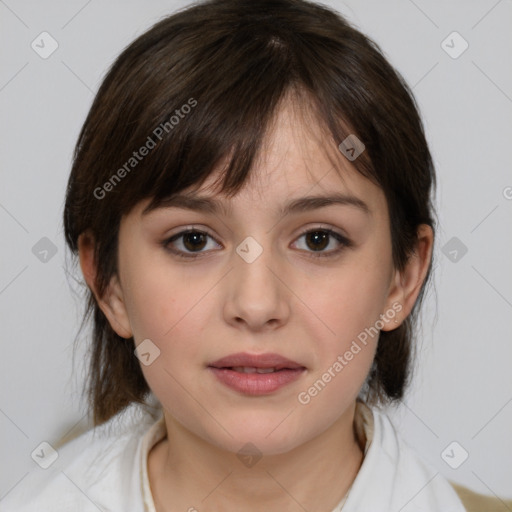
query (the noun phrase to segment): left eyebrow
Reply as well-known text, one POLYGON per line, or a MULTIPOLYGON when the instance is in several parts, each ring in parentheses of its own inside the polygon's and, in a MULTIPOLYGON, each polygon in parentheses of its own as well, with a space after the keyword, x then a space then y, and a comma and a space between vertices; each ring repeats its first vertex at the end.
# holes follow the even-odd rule
POLYGON ((345 194, 331 194, 329 195, 307 196, 305 197, 294 199, 285 204, 280 213, 284 215, 291 213, 296 213, 309 211, 333 205, 349 206, 358 209, 367 215, 371 215, 371 210, 365 202, 356 196, 345 194))
MULTIPOLYGON (((352 195, 344 194, 331 194, 325 195, 309 196, 293 199, 288 202, 280 209, 279 214, 284 215, 309 211, 335 205, 349 206, 359 210, 367 215, 371 215, 371 211, 367 204, 362 200, 352 195)), ((158 208, 170 208, 174 207, 207 213, 216 214, 221 213, 228 217, 231 213, 231 209, 223 201, 210 197, 202 196, 195 196, 183 194, 176 194, 163 199, 151 207, 148 205, 142 213, 143 216, 158 208)))

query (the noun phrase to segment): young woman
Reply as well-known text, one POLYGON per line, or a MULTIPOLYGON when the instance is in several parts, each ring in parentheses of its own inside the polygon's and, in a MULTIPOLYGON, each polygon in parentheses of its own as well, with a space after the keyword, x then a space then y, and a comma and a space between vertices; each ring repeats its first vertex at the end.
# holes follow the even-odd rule
POLYGON ((384 411, 386 405, 403 397, 410 375, 416 320, 431 270, 435 227, 431 198, 436 179, 420 117, 411 91, 376 45, 330 8, 297 0, 260 1, 214 0, 192 6, 162 20, 127 47, 112 66, 98 92, 78 140, 66 196, 64 223, 67 244, 78 257, 89 291, 88 310, 94 321, 88 394, 96 427, 63 447, 56 462, 44 474, 28 479, 4 500, 4 510, 228 511, 232 510, 382 512, 432 511, 455 512, 466 510, 451 485, 400 438, 384 411))

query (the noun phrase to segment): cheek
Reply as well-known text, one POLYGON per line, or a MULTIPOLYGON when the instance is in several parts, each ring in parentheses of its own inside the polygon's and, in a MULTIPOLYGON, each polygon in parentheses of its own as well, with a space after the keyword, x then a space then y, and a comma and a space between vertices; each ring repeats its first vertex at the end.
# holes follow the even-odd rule
POLYGON ((369 262, 362 257, 350 264, 341 265, 328 275, 315 282, 315 287, 311 286, 311 282, 304 283, 304 293, 307 298, 307 305, 317 316, 316 320, 317 326, 316 335, 322 337, 333 350, 341 349, 367 328, 373 326, 383 311, 387 294, 387 284, 385 266, 373 260, 369 262))
MULTIPOLYGON (((152 261, 146 260, 144 265, 133 264, 126 272, 125 279, 129 284, 129 291, 126 301, 128 312, 136 340, 148 338, 162 341, 174 336, 182 330, 184 324, 190 327, 189 323, 201 310, 200 303, 213 284, 211 277, 203 279, 196 277, 190 279, 184 271, 156 259, 152 261)), ((201 324, 197 323, 198 329, 201 324)), ((188 328, 185 333, 189 332, 188 328)))
POLYGON ((184 272, 168 267, 170 266, 149 265, 132 280, 129 310, 135 339, 138 343, 145 339, 150 339, 160 350, 158 357, 149 365, 141 365, 142 372, 149 386, 159 399, 173 414, 179 420, 185 421, 190 414, 199 416, 204 412, 190 397, 188 393, 198 388, 197 374, 203 362, 204 352, 201 348, 207 334, 211 308, 210 298, 207 294, 216 281, 210 279, 189 279, 184 272))
POLYGON ((379 330, 376 325, 383 310, 387 293, 387 261, 383 257, 381 262, 373 255, 377 254, 374 247, 373 251, 361 252, 339 266, 328 276, 315 281, 317 286, 312 287, 310 281, 304 283, 303 293, 308 289, 307 304, 316 315, 307 315, 307 324, 311 339, 318 340, 314 347, 317 356, 315 366, 298 402, 311 414, 317 413, 332 419, 336 417, 336 412, 348 406, 357 396, 367 376, 373 362, 379 337, 379 330))
POLYGON ((316 353, 316 363, 297 400, 309 418, 322 417, 327 425, 335 420, 341 411, 346 409, 356 398, 369 372, 373 362, 379 337, 379 330, 375 328, 375 323, 379 316, 383 304, 382 295, 383 286, 378 273, 368 271, 364 266, 359 269, 355 265, 350 272, 340 271, 337 277, 331 277, 324 288, 320 287, 307 298, 312 311, 318 312, 319 320, 309 315, 308 326, 311 338, 317 341, 314 346, 316 353))
POLYGON ((175 375, 184 385, 192 368, 183 362, 189 362, 199 366, 203 363, 204 353, 201 349, 201 344, 213 338, 212 333, 208 328, 212 323, 213 308, 211 291, 218 279, 210 273, 201 276, 197 267, 188 271, 177 267, 172 268, 169 263, 155 258, 151 261, 142 259, 133 261, 145 261, 145 265, 132 265, 124 275, 129 284, 129 293, 126 299, 128 312, 136 343, 149 338, 158 348, 160 353, 154 365, 141 367, 150 386, 169 388, 175 386, 171 375, 175 375))

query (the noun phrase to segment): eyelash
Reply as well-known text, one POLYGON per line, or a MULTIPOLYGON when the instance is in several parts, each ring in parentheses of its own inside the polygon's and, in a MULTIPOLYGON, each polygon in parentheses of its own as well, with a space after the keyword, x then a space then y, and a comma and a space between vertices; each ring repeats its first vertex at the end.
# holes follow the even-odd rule
MULTIPOLYGON (((352 247, 352 242, 344 236, 328 228, 320 228, 309 229, 301 233, 298 237, 299 238, 310 233, 319 232, 325 233, 337 240, 341 245, 341 247, 337 249, 325 252, 321 251, 308 251, 313 258, 325 258, 337 256, 342 251, 347 248, 352 247)), ((162 245, 164 249, 183 259, 196 259, 201 256, 202 252, 194 253, 186 253, 182 251, 178 251, 169 247, 171 243, 187 234, 193 233, 197 233, 208 236, 216 241, 209 233, 198 229, 187 229, 173 235, 173 236, 162 241, 162 245)))

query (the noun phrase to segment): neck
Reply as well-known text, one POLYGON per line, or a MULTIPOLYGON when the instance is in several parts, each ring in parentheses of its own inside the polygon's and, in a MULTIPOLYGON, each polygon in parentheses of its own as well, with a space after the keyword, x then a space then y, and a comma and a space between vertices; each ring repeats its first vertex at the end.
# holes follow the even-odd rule
POLYGON ((150 451, 148 462, 148 474, 157 511, 192 510, 196 509, 202 512, 261 509, 267 512, 305 509, 310 512, 332 510, 347 493, 359 470, 363 459, 363 452, 354 431, 355 402, 339 419, 326 430, 311 440, 283 454, 264 456, 255 464, 249 467, 244 466, 235 454, 213 445, 186 429, 165 411, 167 436, 150 451))

